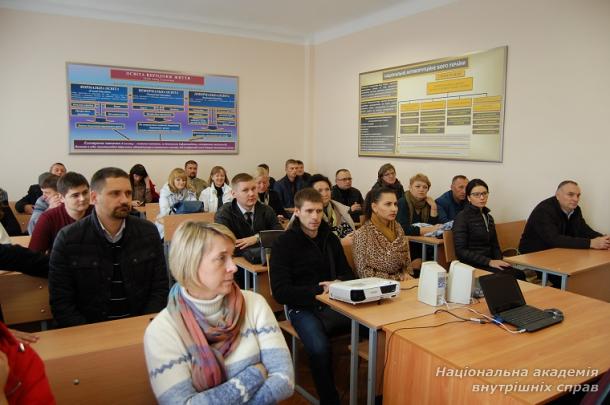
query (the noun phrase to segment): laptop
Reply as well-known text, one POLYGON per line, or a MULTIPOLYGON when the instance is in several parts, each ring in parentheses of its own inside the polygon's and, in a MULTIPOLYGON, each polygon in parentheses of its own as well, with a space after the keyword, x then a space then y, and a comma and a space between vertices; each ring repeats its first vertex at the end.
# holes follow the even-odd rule
POLYGON ((513 325, 520 329, 524 329, 528 332, 532 332, 563 321, 563 316, 558 316, 556 309, 555 312, 546 311, 527 305, 517 281, 512 275, 498 273, 479 277, 479 281, 490 312, 498 320, 513 325))

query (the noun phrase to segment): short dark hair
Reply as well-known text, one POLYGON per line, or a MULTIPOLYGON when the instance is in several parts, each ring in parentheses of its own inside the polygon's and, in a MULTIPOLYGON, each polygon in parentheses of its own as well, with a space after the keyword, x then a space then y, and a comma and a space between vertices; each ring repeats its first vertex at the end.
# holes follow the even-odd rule
POLYGON ((487 184, 482 180, 477 178, 469 181, 466 187, 466 195, 470 195, 474 187, 478 186, 482 186, 486 188, 487 191, 489 191, 489 188, 487 184))
POLYGON ((299 160, 296 160, 296 163, 299 165, 304 165, 303 161, 299 160))
POLYGON ((48 176, 53 175, 49 172, 42 172, 38 177, 38 184, 40 187, 42 183, 48 176))
POLYGON ((267 169, 265 170, 269 171, 269 167, 266 163, 262 163, 260 164, 256 167, 261 167, 267 169))
POLYGON ((53 163, 50 167, 49 171, 51 171, 52 170, 54 166, 58 165, 64 167, 65 170, 65 165, 63 163, 59 162, 57 162, 53 163))
POLYGON ((129 175, 123 170, 119 168, 113 167, 108 167, 97 170, 93 175, 91 179, 91 189, 97 192, 101 191, 105 184, 107 178, 124 178, 129 179, 129 175))
POLYGON ((298 164, 297 160, 293 159, 289 159, 287 160, 286 160, 285 164, 285 168, 287 168, 289 164, 298 164))
POLYGON ((231 186, 234 190, 238 184, 242 182, 248 182, 253 180, 253 178, 250 174, 246 173, 239 173, 233 177, 231 181, 231 186))
POLYGON ((195 161, 193 160, 190 160, 186 161, 184 166, 186 169, 187 165, 192 164, 196 165, 197 167, 198 165, 199 164, 195 161))
POLYGON ((458 180, 467 180, 467 177, 463 175, 457 175, 453 177, 452 180, 451 184, 453 184, 458 180))
POLYGON ((309 178, 307 182, 307 187, 313 187, 315 183, 322 181, 326 182, 329 186, 329 187, 333 187, 329 179, 325 176, 321 174, 315 174, 310 177, 309 178))
POLYGON ((377 203, 381 198, 382 194, 391 194, 396 196, 395 190, 385 186, 381 187, 376 187, 372 189, 367 193, 365 198, 364 205, 363 213, 367 221, 372 217, 373 210, 372 209, 372 203, 377 203))
POLYGON ((56 191, 57 191, 57 185, 59 177, 59 176, 51 174, 47 176, 39 184, 41 189, 51 188, 52 189, 56 191))
POLYGON ((89 187, 89 183, 85 177, 79 173, 73 172, 67 172, 57 180, 57 191, 63 196, 67 195, 70 189, 82 186, 86 186, 89 187))
POLYGON ((305 202, 309 202, 318 203, 322 204, 323 203, 321 194, 313 188, 308 187, 300 190, 295 194, 294 201, 295 208, 301 208, 305 202))
POLYGON ((563 186, 567 184, 571 184, 577 186, 579 184, 572 180, 565 180, 563 181, 558 184, 556 192, 557 191, 563 187, 563 186))

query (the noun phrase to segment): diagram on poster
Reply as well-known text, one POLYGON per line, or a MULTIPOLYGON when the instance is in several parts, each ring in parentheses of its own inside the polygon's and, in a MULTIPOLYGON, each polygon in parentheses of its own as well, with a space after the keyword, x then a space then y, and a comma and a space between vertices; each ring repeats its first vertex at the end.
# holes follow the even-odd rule
POLYGON ((369 72, 360 73, 359 148, 359 156, 411 157, 502 162, 503 129, 506 75, 507 46, 485 51, 369 72))
POLYGON ((233 76, 195 75, 164 71, 67 63, 70 153, 238 153, 238 78, 233 76))

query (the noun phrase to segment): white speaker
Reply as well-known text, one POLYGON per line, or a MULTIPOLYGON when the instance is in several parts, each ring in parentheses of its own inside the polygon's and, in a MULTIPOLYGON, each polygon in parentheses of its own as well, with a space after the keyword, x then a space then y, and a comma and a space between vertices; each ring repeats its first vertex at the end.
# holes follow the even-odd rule
POLYGON ((432 261, 428 261, 423 263, 422 264, 418 287, 418 300, 426 304, 433 306, 439 306, 445 304, 446 275, 447 276, 445 269, 436 262, 432 261))
POLYGON ((447 283, 447 302, 466 304, 470 304, 471 297, 473 286, 473 275, 474 269, 473 267, 455 260, 451 263, 447 283))

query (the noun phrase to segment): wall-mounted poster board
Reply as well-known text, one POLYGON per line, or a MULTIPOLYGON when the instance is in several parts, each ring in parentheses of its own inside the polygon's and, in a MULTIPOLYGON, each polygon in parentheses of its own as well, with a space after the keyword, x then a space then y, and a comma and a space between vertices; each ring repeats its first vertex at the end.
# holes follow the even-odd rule
POLYGON ((186 154, 223 153, 238 153, 238 78, 233 76, 199 75, 131 68, 68 63, 67 70, 69 130, 70 153, 182 153, 186 154))
POLYGON ((359 156, 374 156, 445 159, 502 162, 502 156, 507 50, 506 46, 486 51, 384 69, 360 74, 359 156))

